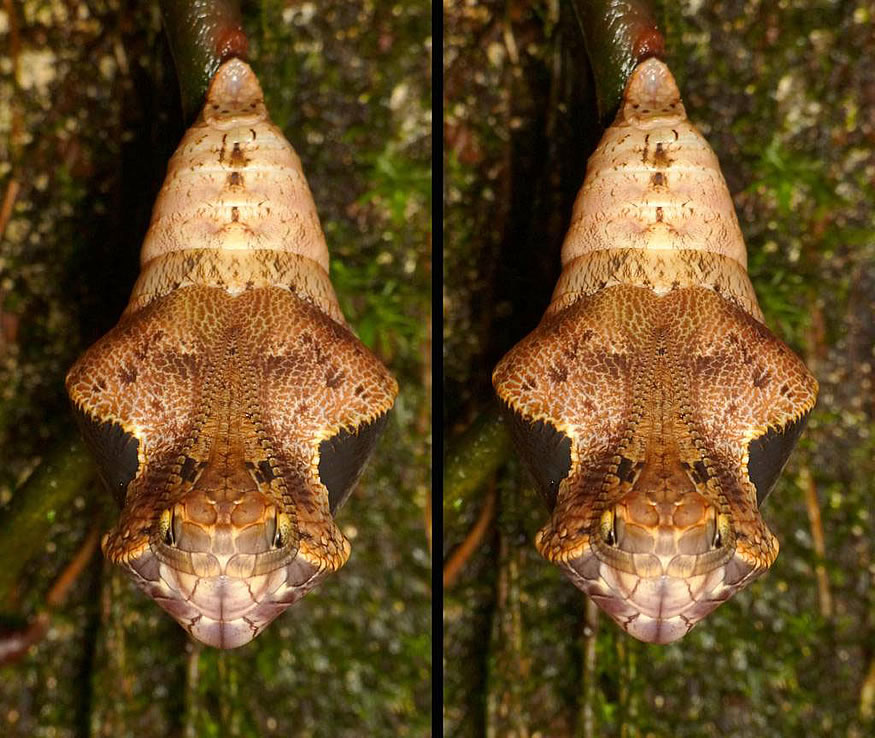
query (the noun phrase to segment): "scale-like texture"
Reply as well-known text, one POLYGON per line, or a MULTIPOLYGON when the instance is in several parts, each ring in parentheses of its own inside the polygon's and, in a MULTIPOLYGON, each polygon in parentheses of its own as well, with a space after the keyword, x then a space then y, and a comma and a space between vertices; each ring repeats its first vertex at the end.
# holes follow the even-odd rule
POLYGON ((137 583, 193 635, 207 644, 228 648, 247 643, 285 609, 348 559, 350 545, 332 520, 332 501, 344 499, 362 471, 398 389, 387 369, 346 327, 328 276, 328 254, 312 198, 294 150, 268 118, 253 70, 240 60, 230 60, 217 71, 200 118, 187 133, 171 162, 142 251, 142 272, 120 323, 85 353, 70 370, 66 385, 85 435, 124 506, 117 527, 103 539, 105 555, 128 570, 137 583))
POLYGON ((664 63, 652 58, 638 66, 630 79, 619 114, 591 158, 563 249, 563 272, 541 325, 501 359, 492 380, 510 418, 515 440, 552 508, 551 520, 537 535, 536 546, 629 633, 648 642, 671 642, 773 564, 779 545, 761 518, 757 503, 769 493, 751 480, 773 484, 816 397, 817 383, 799 359, 765 327, 746 270, 746 252, 729 195, 712 150, 686 118, 674 80, 664 63), (545 427, 552 429, 548 458, 539 457, 545 427), (561 479, 545 479, 544 468, 568 470, 561 479), (752 442, 773 446, 749 455, 752 442), (749 461, 760 465, 752 476, 749 461))

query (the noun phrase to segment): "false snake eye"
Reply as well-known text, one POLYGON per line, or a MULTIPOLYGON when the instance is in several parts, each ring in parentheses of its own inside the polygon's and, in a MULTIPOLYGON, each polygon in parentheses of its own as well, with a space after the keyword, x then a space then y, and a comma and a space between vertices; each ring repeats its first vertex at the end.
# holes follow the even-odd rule
POLYGON ((234 57, 222 63, 210 84, 205 107, 186 134, 171 160, 141 252, 142 271, 120 323, 85 353, 68 372, 67 385, 85 440, 122 509, 120 523, 103 548, 108 558, 135 574, 135 581, 197 639, 226 649, 244 644, 349 557, 349 545, 330 515, 347 499, 375 445, 397 393, 397 384, 380 361, 349 331, 330 281, 328 248, 298 154, 269 117, 258 78, 246 62, 234 57), (318 473, 301 456, 318 445, 318 473), (325 427, 343 429, 325 440, 325 427))
POLYGON ((562 250, 562 272, 541 323, 498 363, 492 381, 505 409, 513 441, 551 508, 551 517, 534 541, 541 554, 556 564, 624 629, 644 642, 665 643, 678 639, 719 604, 772 564, 779 548, 758 509, 775 484, 815 402, 818 383, 798 358, 767 329, 746 269, 747 253, 731 197, 712 148, 687 118, 675 80, 664 62, 652 57, 640 63, 630 75, 617 116, 588 161, 586 178, 577 198, 562 250), (749 442, 746 461, 737 440, 753 427, 771 429, 749 442))
POLYGON ((271 543, 274 549, 281 549, 287 546, 293 539, 293 534, 294 530, 292 521, 290 517, 287 513, 280 512, 276 516, 272 524, 273 535, 271 543))

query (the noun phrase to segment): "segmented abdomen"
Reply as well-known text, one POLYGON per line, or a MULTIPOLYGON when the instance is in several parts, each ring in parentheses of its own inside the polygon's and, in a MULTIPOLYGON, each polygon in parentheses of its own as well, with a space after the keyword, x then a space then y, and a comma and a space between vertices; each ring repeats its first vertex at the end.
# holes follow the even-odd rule
POLYGON ((716 156, 698 130, 688 121, 677 86, 666 64, 652 58, 635 69, 614 124, 608 128, 588 164, 586 178, 575 202, 571 224, 562 249, 563 273, 555 292, 553 310, 560 309, 581 296, 615 284, 641 285, 661 295, 679 287, 704 286, 726 296, 760 321, 762 317, 746 272, 746 250, 732 201, 716 156))
POLYGON ((155 204, 152 219, 141 252, 142 271, 126 312, 133 312, 176 288, 194 284, 221 288, 232 294, 260 287, 282 287, 315 304, 337 322, 344 323, 328 277, 329 255, 315 205, 297 153, 269 118, 257 78, 245 62, 233 58, 219 69, 210 87, 202 114, 188 131, 170 161, 167 176, 155 204))

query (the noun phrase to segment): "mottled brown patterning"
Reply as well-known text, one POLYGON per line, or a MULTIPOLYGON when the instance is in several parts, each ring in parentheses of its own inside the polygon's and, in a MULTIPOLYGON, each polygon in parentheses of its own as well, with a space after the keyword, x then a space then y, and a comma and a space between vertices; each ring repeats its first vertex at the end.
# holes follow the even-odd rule
POLYGON ((665 643, 683 637, 695 623, 767 569, 777 557, 778 544, 758 510, 780 472, 816 399, 817 383, 799 359, 766 328, 746 271, 746 252, 732 203, 713 152, 687 118, 673 77, 663 62, 651 58, 633 71, 618 116, 592 155, 563 249, 563 272, 542 323, 504 357, 495 370, 493 382, 508 414, 515 441, 553 512, 548 523, 537 535, 536 547, 631 635, 648 642, 665 643))
POLYGON ((195 637, 208 644, 228 648, 247 643, 287 607, 347 561, 351 548, 332 517, 354 486, 396 395, 398 386, 378 359, 351 333, 342 316, 328 276, 328 254, 316 210, 296 153, 267 115, 261 90, 250 66, 235 58, 217 70, 203 112, 184 138, 169 165, 143 248, 141 273, 121 322, 82 356, 68 373, 67 387, 84 434, 99 461, 102 475, 123 505, 118 525, 103 540, 104 552, 195 637))

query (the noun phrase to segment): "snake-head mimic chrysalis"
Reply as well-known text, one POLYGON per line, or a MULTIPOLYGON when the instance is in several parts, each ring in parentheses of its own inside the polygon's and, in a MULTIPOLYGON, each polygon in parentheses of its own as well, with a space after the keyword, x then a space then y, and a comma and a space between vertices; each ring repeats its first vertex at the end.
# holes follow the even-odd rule
POLYGON ((536 536, 536 547, 626 631, 644 642, 665 643, 679 639, 711 611, 768 569, 778 554, 778 543, 760 515, 760 506, 777 479, 816 400, 817 383, 798 357, 766 328, 747 271, 746 250, 730 196, 714 152, 688 119, 672 74, 662 61, 650 58, 634 68, 617 116, 591 157, 562 250, 563 269, 550 304, 538 327, 503 358, 493 374, 494 386, 508 416, 515 443, 552 511, 548 522, 536 536))
POLYGON ((398 387, 382 363, 349 331, 328 277, 328 252, 316 209, 297 154, 269 117, 257 78, 247 63, 234 58, 220 66, 210 86, 204 108, 171 158, 141 253, 141 273, 120 322, 77 361, 66 383, 82 431, 122 509, 118 524, 103 540, 103 551, 199 641, 226 649, 247 643, 286 608, 347 561, 351 548, 332 516, 350 494, 385 423, 398 387))

